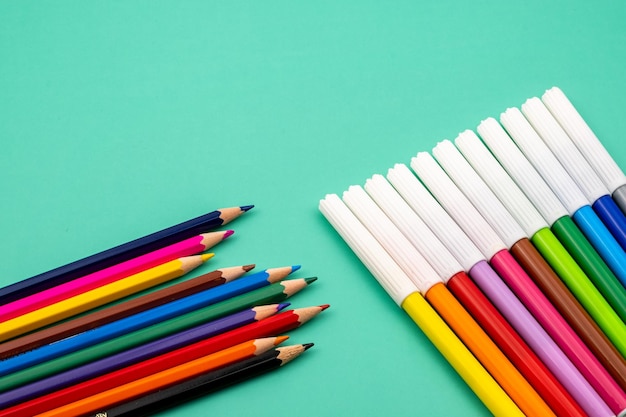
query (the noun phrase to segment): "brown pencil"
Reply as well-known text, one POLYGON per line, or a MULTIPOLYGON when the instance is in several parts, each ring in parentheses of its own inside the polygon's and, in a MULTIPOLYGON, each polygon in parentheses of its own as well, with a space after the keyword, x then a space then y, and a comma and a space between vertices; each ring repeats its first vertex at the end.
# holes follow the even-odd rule
POLYGON ((4 343, 0 344, 0 359, 4 359, 97 327, 149 309, 159 305, 179 299, 198 292, 224 284, 240 277, 247 272, 254 268, 254 265, 239 266, 219 269, 162 289, 95 312, 9 341, 4 343))

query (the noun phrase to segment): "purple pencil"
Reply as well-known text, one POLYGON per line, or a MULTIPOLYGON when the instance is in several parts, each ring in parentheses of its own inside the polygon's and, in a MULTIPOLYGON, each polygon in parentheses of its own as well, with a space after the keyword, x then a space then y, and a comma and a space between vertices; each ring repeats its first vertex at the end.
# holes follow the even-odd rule
POLYGON ((250 323, 259 321, 276 313, 289 305, 289 303, 282 303, 250 308, 163 338, 78 367, 5 392, 0 393, 0 410, 8 407, 65 387, 132 364, 228 331, 250 323))

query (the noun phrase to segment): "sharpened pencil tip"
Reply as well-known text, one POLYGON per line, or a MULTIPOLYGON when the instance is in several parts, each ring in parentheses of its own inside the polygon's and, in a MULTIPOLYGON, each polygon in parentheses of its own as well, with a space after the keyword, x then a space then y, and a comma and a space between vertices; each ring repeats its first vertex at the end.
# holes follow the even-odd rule
POLYGON ((280 311, 289 306, 291 304, 288 302, 284 303, 279 303, 277 307, 277 311, 280 311))
POLYGON ((214 253, 205 253, 200 255, 203 263, 210 259, 214 256, 214 253))
POLYGON ((241 268, 246 272, 247 272, 255 268, 256 265, 254 264, 247 264, 249 265, 245 265, 241 268))
POLYGON ((302 345, 304 346, 303 347, 305 351, 309 349, 314 346, 314 343, 306 343, 302 345))
POLYGON ((326 304, 318 306, 321 308, 322 312, 323 311, 330 307, 330 305, 329 304, 326 304))
POLYGON ((292 273, 300 269, 301 267, 301 265, 292 265, 292 271, 291 271, 292 273))
POLYGON ((316 281, 317 279, 317 277, 311 277, 307 278, 304 278, 305 281, 307 285, 312 283, 316 281))
POLYGON ((277 336, 274 344, 277 345, 281 344, 283 342, 289 338, 289 336, 285 336, 287 335, 283 336, 277 336))
POLYGON ((250 209, 254 208, 254 205, 247 205, 243 206, 240 206, 240 209, 245 212, 249 211, 250 209))
POLYGON ((229 237, 234 234, 234 230, 227 230, 226 232, 225 230, 224 237, 223 235, 222 240, 224 240, 228 238, 229 237))

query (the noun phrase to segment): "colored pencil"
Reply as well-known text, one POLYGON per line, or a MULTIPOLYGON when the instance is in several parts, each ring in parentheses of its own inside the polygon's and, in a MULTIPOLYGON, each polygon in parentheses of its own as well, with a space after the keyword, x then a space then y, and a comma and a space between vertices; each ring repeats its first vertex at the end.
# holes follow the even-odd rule
MULTIPOLYGON (((612 273, 605 264, 603 269, 594 269, 590 261, 595 259, 594 265, 601 266, 604 262, 570 217, 562 203, 496 120, 490 117, 479 125, 478 131, 484 141, 503 167, 549 224, 552 234, 542 231, 533 236, 532 240, 565 283, 621 354, 626 358, 626 326, 608 300, 613 296, 606 292, 600 292, 606 277, 610 277, 612 273), (579 273, 581 268, 585 274, 579 273), (571 263, 572 258, 576 261, 571 263)), ((613 276, 613 281, 618 280, 613 276)))
MULTIPOLYGON (((375 175, 366 181, 365 189, 396 227, 406 236, 407 242, 400 238, 394 239, 393 245, 406 245, 411 244, 418 249, 439 275, 453 295, 458 299, 546 402, 556 415, 587 416, 582 409, 548 369, 468 276, 461 265, 421 219, 381 175, 375 175)), ((381 223, 387 233, 392 229, 389 225, 385 226, 381 223)))
POLYGON ((174 367, 108 390, 41 414, 41 417, 47 417, 75 415, 81 415, 135 398, 201 374, 263 353, 286 340, 287 336, 282 336, 254 340, 239 344, 215 353, 210 354, 174 367))
POLYGON ((626 361, 565 285, 564 281, 581 279, 588 280, 584 273, 552 233, 547 222, 475 134, 471 131, 465 131, 458 136, 455 143, 463 155, 507 209, 516 219, 533 242, 539 240, 547 243, 547 245, 537 244, 536 248, 544 256, 541 262, 532 254, 536 253, 525 238, 512 246, 511 253, 527 271, 537 268, 537 272, 532 277, 544 293, 594 354, 623 390, 626 390, 626 361), (544 260, 548 262, 552 268, 546 268, 544 260), (555 272, 564 276, 555 277, 555 272), (551 261, 556 257, 556 262, 551 261))
MULTIPOLYGON (((520 111, 516 108, 511 108, 501 115, 501 122, 527 159, 536 169, 555 194, 563 203, 573 220, 622 284, 626 284, 626 254, 590 206, 588 200, 520 111)), ((606 276, 603 281, 594 282, 610 303, 609 281, 612 277, 606 276)), ((626 313, 619 313, 619 306, 613 305, 616 311, 625 321, 626 313)))
MULTIPOLYGON (((626 394, 613 379, 607 371, 534 282, 546 278, 545 271, 551 269, 531 244, 526 234, 513 217, 450 141, 442 141, 433 150, 433 154, 441 166, 458 188, 448 192, 456 194, 462 193, 467 199, 457 200, 457 204, 463 209, 469 212, 467 205, 473 205, 475 215, 481 215, 504 241, 510 251, 525 243, 525 248, 532 251, 516 251, 531 256, 525 260, 530 269, 524 270, 514 258, 511 262, 511 252, 502 252, 502 257, 493 256, 492 261, 497 272, 503 269, 526 271, 530 276, 518 274, 519 279, 508 284, 537 319, 556 343, 616 415, 626 410, 626 394)), ((558 281, 558 277, 553 273, 554 280, 558 281)), ((500 272, 501 277, 507 275, 500 272)))
POLYGON ((333 227, 373 275, 387 293, 413 320, 494 416, 524 416, 517 406, 462 342, 421 295, 415 285, 365 227, 360 222, 336 194, 329 194, 320 202, 319 209, 333 227))
POLYGON ((329 306, 325 305, 317 307, 309 307, 286 311, 259 321, 236 328, 221 334, 215 334, 211 325, 202 326, 192 330, 196 335, 192 344, 187 345, 180 342, 184 335, 168 338, 79 367, 40 381, 0 394, 0 417, 34 415, 49 410, 150 374, 156 370, 166 369, 193 358, 218 351, 248 340, 281 334, 299 327, 313 318, 329 306))
POLYGON ((199 235, 130 260, 48 289, 0 306, 0 322, 22 315, 74 296, 129 276, 161 264, 181 257, 194 255, 204 251, 230 236, 233 232, 229 230, 222 232, 215 232, 199 235))
POLYGON ((279 303, 304 288, 317 278, 300 279, 288 280, 270 285, 186 314, 149 327, 90 347, 8 375, 0 377, 0 392, 8 390, 51 375, 122 351, 179 331, 240 310, 262 304, 279 303))
POLYGON ((563 92, 557 87, 553 87, 545 92, 542 97, 543 102, 558 121, 571 139, 580 150, 608 188, 613 198, 622 211, 626 214, 626 176, 589 126, 563 92))
POLYGON ((93 416, 122 417, 135 417, 151 415, 157 412, 161 412, 186 402, 279 368, 285 365, 301 355, 305 351, 312 347, 312 342, 307 344, 279 347, 249 359, 218 369, 147 395, 140 397, 125 403, 96 412, 93 416))
MULTIPOLYGON (((505 249, 505 245, 487 225, 474 223, 475 219, 468 223, 460 216, 454 216, 444 210, 455 210, 440 200, 441 206, 411 172, 403 165, 397 165, 389 171, 388 178, 409 204, 431 228, 434 232, 459 260, 466 258, 461 263, 474 281, 516 330, 584 410, 591 416, 603 416, 610 415, 611 411, 527 309, 498 275, 487 261, 494 255, 490 251, 500 252, 505 249), (475 261, 479 253, 483 258, 472 265, 468 260, 475 261), (467 236, 472 232, 469 225, 480 233, 467 236)), ((412 167, 430 187, 435 187, 434 181, 424 173, 431 169, 441 169, 427 153, 420 153, 411 162, 412 167)), ((436 190, 430 188, 433 193, 437 194, 436 190)))
POLYGON ((253 205, 220 209, 134 240, 43 273, 7 286, 0 289, 0 305, 5 304, 41 291, 48 289, 77 278, 140 256, 163 247, 208 231, 213 230, 228 223, 254 207, 253 205))
POLYGON ((155 307, 234 280, 254 268, 254 264, 236 267, 222 268, 149 293, 65 322, 13 339, 0 345, 0 359, 4 359, 77 334, 155 307))
MULTIPOLYGON (((576 184, 585 196, 594 211, 603 222, 622 249, 626 249, 626 218, 612 198, 608 189, 557 121, 539 98, 535 97, 527 100, 521 107, 521 111, 576 184)), ((624 282, 626 282, 626 265, 619 265, 623 268, 616 271, 616 275, 624 282)))
POLYGON ((45 326, 79 314, 168 281, 181 276, 200 266, 214 255, 211 253, 180 258, 135 274, 120 280, 70 298, 4 322, 0 329, 0 342, 5 341, 45 326))
POLYGON ((293 272, 299 269, 299 265, 290 267, 274 268, 265 270, 226 284, 199 292, 180 299, 169 302, 129 316, 62 340, 38 348, 4 360, 0 369, 0 376, 7 375, 65 355, 115 338, 208 306, 277 282, 283 279, 293 272))

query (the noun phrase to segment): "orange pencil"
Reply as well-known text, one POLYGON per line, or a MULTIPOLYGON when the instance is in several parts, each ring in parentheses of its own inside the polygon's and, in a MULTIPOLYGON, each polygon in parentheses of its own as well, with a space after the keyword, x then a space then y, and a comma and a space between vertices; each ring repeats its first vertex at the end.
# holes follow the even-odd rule
POLYGON ((137 397, 201 374, 263 353, 286 340, 289 336, 279 336, 252 340, 168 369, 128 383, 49 411, 39 415, 39 417, 65 417, 71 415, 82 415, 110 406, 126 402, 137 397))

